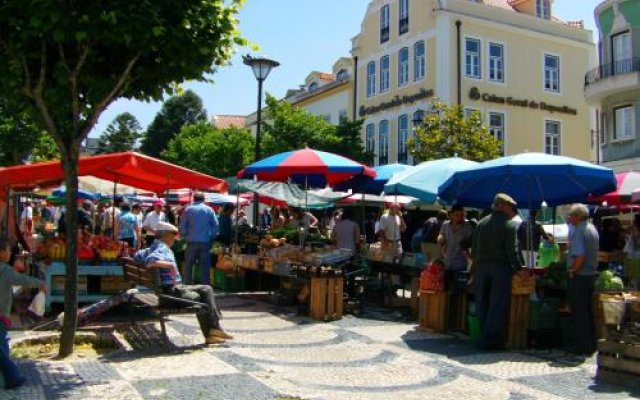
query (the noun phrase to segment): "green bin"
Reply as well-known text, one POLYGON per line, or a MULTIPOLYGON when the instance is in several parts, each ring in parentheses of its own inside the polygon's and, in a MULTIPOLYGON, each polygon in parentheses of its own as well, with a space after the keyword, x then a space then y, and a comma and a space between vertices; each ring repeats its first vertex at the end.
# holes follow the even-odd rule
POLYGON ((475 344, 479 343, 480 339, 480 326, 478 316, 474 315, 468 315, 467 319, 468 319, 469 334, 470 340, 471 342, 475 344))

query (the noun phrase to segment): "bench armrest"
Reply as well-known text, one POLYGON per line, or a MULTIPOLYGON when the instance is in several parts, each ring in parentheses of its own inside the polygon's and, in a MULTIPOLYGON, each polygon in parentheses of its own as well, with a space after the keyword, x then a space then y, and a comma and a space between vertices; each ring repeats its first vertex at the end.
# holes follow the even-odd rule
POLYGON ((158 298, 161 299, 169 300, 173 302, 180 303, 188 305, 203 307, 207 307, 207 304, 200 302, 173 296, 164 294, 157 294, 158 298))

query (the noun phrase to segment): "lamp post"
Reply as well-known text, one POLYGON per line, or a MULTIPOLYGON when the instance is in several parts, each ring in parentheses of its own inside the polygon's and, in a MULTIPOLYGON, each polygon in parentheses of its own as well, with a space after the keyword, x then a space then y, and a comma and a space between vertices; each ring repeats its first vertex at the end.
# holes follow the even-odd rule
MULTIPOLYGON (((245 54, 243 57, 243 63, 251 67, 253 71, 254 75, 258 82, 257 118, 256 130, 255 153, 255 162, 259 161, 261 157, 261 119, 262 97, 262 88, 264 80, 267 78, 272 69, 280 65, 279 63, 273 60, 262 57, 255 58, 245 54)), ((259 227, 259 209, 258 196, 254 196, 253 222, 255 227, 259 227)))
MULTIPOLYGON (((424 124, 424 110, 419 110, 414 113, 412 121, 412 132, 416 147, 419 148, 420 144, 418 139, 417 130, 420 127, 424 124)), ((418 157, 413 157, 413 164, 416 165, 420 162, 418 157)))

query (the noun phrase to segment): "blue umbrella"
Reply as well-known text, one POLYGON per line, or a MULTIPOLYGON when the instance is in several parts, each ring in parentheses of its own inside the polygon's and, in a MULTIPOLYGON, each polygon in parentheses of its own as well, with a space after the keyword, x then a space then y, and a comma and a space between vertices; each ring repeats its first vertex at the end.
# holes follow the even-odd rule
MULTIPOLYGON (((77 198, 79 199, 98 200, 100 197, 100 195, 96 194, 83 190, 79 189, 78 191, 77 198)), ((66 188, 62 187, 59 188, 55 189, 54 189, 51 194, 52 197, 61 198, 65 197, 66 193, 66 188)))
POLYGON ((616 181, 613 170, 569 157, 551 155, 540 153, 523 153, 517 155, 500 158, 484 162, 453 174, 439 189, 439 196, 446 201, 472 207, 487 208, 492 204, 495 194, 501 192, 507 193, 522 206, 530 208, 538 208, 544 201, 550 206, 586 201, 589 195, 597 196, 616 190, 616 181))
POLYGON ((434 203, 437 199, 439 186, 452 176, 453 173, 458 171, 479 164, 462 158, 455 157, 443 159, 428 161, 422 163, 416 166, 411 169, 397 174, 384 185, 384 190, 385 194, 390 195, 397 194, 410 196, 418 198, 424 203, 434 203))
POLYGON ((374 194, 378 195, 382 192, 385 185, 390 179, 398 174, 413 170, 414 167, 410 165, 396 163, 373 167, 376 174, 374 178, 364 175, 358 175, 334 187, 336 191, 344 191, 351 190, 355 193, 359 193, 374 194))

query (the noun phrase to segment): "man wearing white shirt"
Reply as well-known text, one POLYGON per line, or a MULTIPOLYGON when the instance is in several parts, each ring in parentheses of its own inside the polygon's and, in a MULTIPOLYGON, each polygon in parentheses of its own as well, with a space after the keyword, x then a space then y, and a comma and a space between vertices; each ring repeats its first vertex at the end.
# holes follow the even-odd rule
POLYGON ((154 227, 160 222, 167 222, 165 214, 162 210, 163 202, 157 199, 153 204, 153 210, 148 213, 145 217, 142 223, 142 227, 146 232, 145 238, 147 247, 151 246, 151 245, 156 238, 154 227))
POLYGON ((399 204, 395 203, 389 207, 389 212, 380 218, 377 234, 382 233, 382 238, 383 244, 389 248, 393 249, 394 255, 401 255, 402 253, 401 235, 406 229, 406 225, 402 217, 399 204))
POLYGON ((21 219, 23 230, 24 235, 27 239, 32 236, 33 224, 33 208, 31 202, 27 202, 23 210, 21 215, 21 219))

